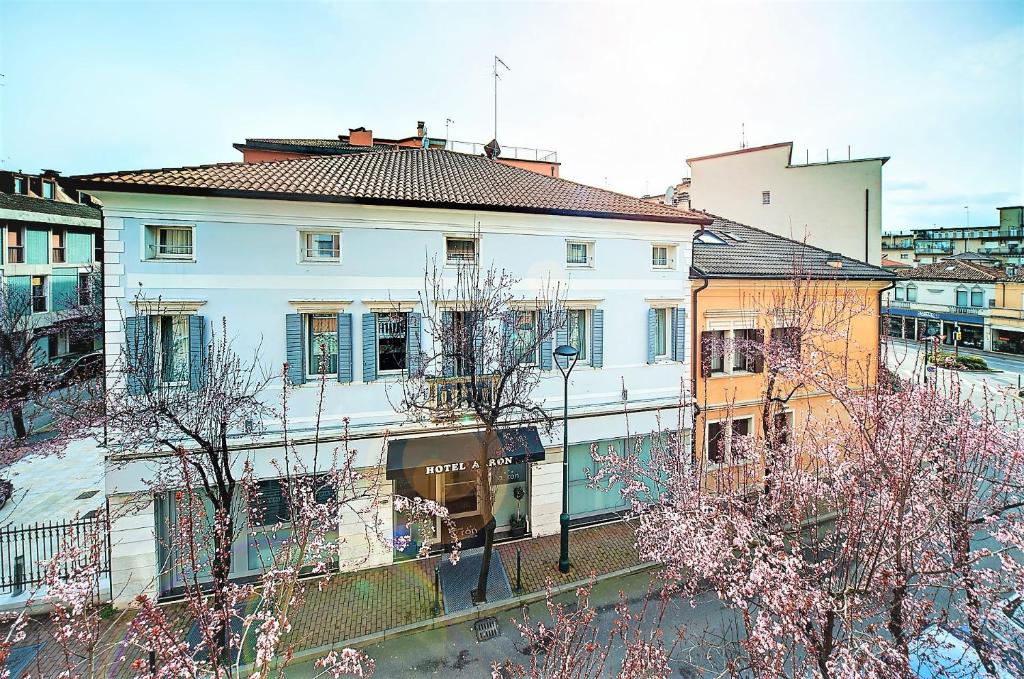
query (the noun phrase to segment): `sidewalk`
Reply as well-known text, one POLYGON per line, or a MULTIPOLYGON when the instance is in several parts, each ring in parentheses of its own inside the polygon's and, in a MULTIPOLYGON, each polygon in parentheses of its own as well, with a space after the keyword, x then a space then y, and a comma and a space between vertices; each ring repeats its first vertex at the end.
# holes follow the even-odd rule
MULTIPOLYGON (((325 580, 308 581, 303 603, 292 618, 293 629, 287 640, 297 656, 311 656, 328 647, 344 647, 348 642, 363 645, 383 638, 385 632, 405 634, 438 625, 450 624, 451 616, 434 615, 434 570, 439 558, 433 557, 350 573, 336 574, 325 580)), ((549 581, 554 587, 642 567, 633 546, 633 528, 625 522, 617 521, 611 524, 575 529, 570 534, 571 573, 563 574, 558 571, 559 535, 554 535, 500 544, 495 547, 507 571, 511 586, 515 587, 517 549, 522 552, 522 595, 543 593, 549 581)), ((30 628, 28 637, 20 646, 43 643, 27 670, 34 676, 48 676, 56 672, 61 661, 59 649, 50 637, 47 619, 39 618, 30 628)), ((117 616, 104 634, 106 644, 119 644, 124 635, 126 616, 117 616)), ((171 603, 164 608, 173 620, 183 620, 184 605, 171 603)), ((109 676, 127 675, 130 662, 137 654, 131 652, 109 676)), ((490 601, 487 606, 501 608, 501 601, 490 601)), ((520 596, 507 600, 512 606, 520 596)), ((475 611, 465 611, 464 615, 475 615, 475 611)))

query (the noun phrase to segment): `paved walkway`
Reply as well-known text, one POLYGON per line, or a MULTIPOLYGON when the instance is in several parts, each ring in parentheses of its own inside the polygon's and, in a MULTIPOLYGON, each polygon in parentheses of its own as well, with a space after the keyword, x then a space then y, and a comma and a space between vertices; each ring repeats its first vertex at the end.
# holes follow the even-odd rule
MULTIPOLYGON (((304 602, 293 618, 293 630, 289 638, 296 652, 328 645, 341 646, 347 641, 419 622, 426 622, 434 617, 434 570, 439 558, 433 557, 350 573, 337 574, 323 581, 309 581, 304 602)), ((515 588, 517 549, 522 551, 522 593, 545 591, 548 582, 556 586, 626 569, 641 564, 633 547, 633 528, 625 522, 572 530, 570 544, 571 572, 565 575, 558 571, 559 536, 555 535, 496 545, 507 570, 511 585, 515 588)), ((22 645, 44 643, 29 669, 34 677, 51 675, 60 662, 58 647, 50 638, 46 618, 35 620, 28 638, 22 645)), ((120 614, 105 631, 105 644, 116 644, 123 636, 126 616, 120 614)), ((168 612, 173 619, 183 621, 184 607, 179 604, 168 604, 168 612)), ((129 654, 112 676, 125 673, 133 653, 129 654)))

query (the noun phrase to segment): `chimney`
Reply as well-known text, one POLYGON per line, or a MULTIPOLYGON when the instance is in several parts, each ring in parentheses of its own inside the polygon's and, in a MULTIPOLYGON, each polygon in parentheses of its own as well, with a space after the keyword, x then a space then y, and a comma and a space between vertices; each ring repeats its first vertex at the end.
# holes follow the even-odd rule
POLYGON ((349 130, 349 143, 354 146, 373 146, 373 135, 372 130, 368 130, 364 127, 360 127, 349 130))
POLYGON ((417 121, 416 137, 421 138, 426 134, 425 121, 417 121))

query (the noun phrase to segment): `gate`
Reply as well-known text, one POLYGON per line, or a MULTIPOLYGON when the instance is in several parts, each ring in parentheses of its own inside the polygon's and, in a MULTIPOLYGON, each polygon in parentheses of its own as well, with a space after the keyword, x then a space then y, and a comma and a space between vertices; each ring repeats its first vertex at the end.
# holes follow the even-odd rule
POLYGON ((87 567, 93 563, 97 564, 97 595, 101 576, 110 576, 110 552, 109 525, 104 515, 90 516, 74 520, 43 522, 0 528, 0 593, 18 596, 28 589, 45 583, 48 563, 56 556, 61 560, 55 566, 60 577, 67 578, 75 568, 87 567), (82 550, 77 555, 71 554, 71 550, 82 550))

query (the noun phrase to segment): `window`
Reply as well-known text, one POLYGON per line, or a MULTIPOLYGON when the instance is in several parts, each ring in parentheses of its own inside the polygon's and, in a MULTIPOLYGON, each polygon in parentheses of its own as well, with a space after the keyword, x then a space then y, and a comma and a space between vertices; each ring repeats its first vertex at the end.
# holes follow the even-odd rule
POLYGON ((449 265, 455 265, 476 264, 478 261, 478 239, 462 237, 446 237, 446 260, 449 265))
POLYGON ((42 180, 42 198, 53 200, 55 196, 55 185, 53 181, 47 180, 42 180))
POLYGON ((708 460, 710 464, 715 465, 729 464, 741 461, 745 456, 742 451, 742 445, 738 438, 750 435, 752 418, 747 417, 708 423, 706 431, 706 443, 708 460))
POLYGON ((27 184, 25 178, 20 176, 14 176, 14 193, 23 195, 27 193, 27 184))
POLYGON ((907 253, 901 253, 900 256, 901 259, 909 259, 909 254, 907 253))
POLYGON ((303 486, 289 489, 287 482, 277 479, 262 480, 256 483, 256 494, 251 511, 251 527, 268 527, 291 522, 291 508, 288 496, 309 488, 313 491, 314 501, 319 504, 326 504, 335 498, 335 488, 324 475, 297 479, 292 483, 303 486), (310 488, 309 483, 315 484, 310 488))
POLYGON ((174 316, 155 316, 150 318, 153 330, 154 355, 158 363, 156 372, 162 385, 172 385, 188 383, 190 371, 189 354, 188 317, 183 315, 174 316))
POLYGON ((721 374, 725 372, 724 349, 726 335, 725 331, 711 331, 703 333, 703 345, 704 359, 708 366, 710 374, 721 374))
POLYGON ((87 272, 80 272, 78 275, 78 285, 77 290, 79 306, 87 306, 92 304, 93 300, 93 293, 91 275, 87 272))
POLYGON ((589 324, 588 311, 583 309, 571 309, 567 311, 567 343, 578 350, 578 361, 584 364, 589 363, 588 340, 588 328, 589 324))
POLYGON ((897 301, 903 301, 905 298, 905 288, 901 287, 902 286, 897 286, 894 290, 894 299, 897 301))
POLYGON ((667 308, 655 308, 655 334, 654 353, 656 358, 665 358, 668 354, 670 343, 670 310, 667 308))
POLYGON ((47 311, 47 280, 45 276, 31 276, 31 289, 32 313, 41 313, 47 311))
POLYGON ((193 238, 193 227, 148 226, 149 233, 148 254, 148 259, 192 259, 194 255, 193 238))
POLYGON ((51 233, 51 250, 52 248, 51 259, 52 263, 63 263, 66 261, 65 250, 65 232, 61 230, 56 230, 51 233))
POLYGON ((401 371, 407 368, 407 340, 408 314, 403 312, 390 312, 386 313, 376 313, 377 333, 377 346, 378 372, 401 371))
POLYGON ((776 346, 778 350, 775 353, 776 359, 785 360, 789 359, 798 360, 801 348, 801 330, 797 327, 776 327, 771 329, 770 336, 772 344, 776 346))
POLYGON ((301 232, 302 246, 302 261, 340 262, 340 233, 332 232, 301 232))
POLYGON ((792 437, 793 427, 793 414, 790 410, 785 412, 776 413, 773 419, 774 430, 773 434, 775 447, 789 445, 792 437))
POLYGON ((675 246, 667 245, 652 245, 652 268, 671 269, 675 267, 675 246))
POLYGON ((908 284, 906 291, 906 297, 907 301, 912 302, 917 302, 917 288, 915 284, 908 284))
POLYGON ((732 366, 732 371, 752 371, 749 362, 748 356, 751 352, 748 342, 752 331, 742 329, 733 331, 732 346, 733 361, 732 366))
POLYGON ((762 191, 762 205, 770 205, 771 201, 770 191, 762 191))
POLYGON ((324 375, 336 375, 338 368, 338 337, 337 314, 307 314, 306 319, 307 357, 307 374, 315 377, 321 375, 321 368, 324 375))
POLYGON ((7 263, 24 263, 24 230, 20 228, 15 228, 9 227, 7 233, 7 263))
POLYGON ((514 356, 513 360, 529 365, 538 363, 539 344, 537 340, 538 336, 537 311, 514 311, 514 322, 512 344, 514 356))
POLYGON ((984 294, 983 290, 979 288, 976 288, 971 290, 971 307, 980 307, 984 306, 984 294))
POLYGON ((968 304, 968 291, 964 288, 960 288, 956 290, 956 306, 966 307, 968 304))
POLYGON ((592 266, 593 262, 593 243, 581 241, 567 241, 566 263, 570 266, 587 267, 592 266))
POLYGON ((706 331, 701 334, 701 366, 702 376, 707 377, 718 374, 733 374, 739 372, 759 373, 763 371, 763 358, 760 347, 764 340, 763 332, 755 329, 730 329, 732 330, 706 331))
POLYGON ((477 472, 468 469, 455 471, 445 474, 443 493, 444 505, 447 509, 450 516, 456 516, 477 513, 477 472))

